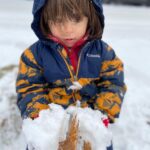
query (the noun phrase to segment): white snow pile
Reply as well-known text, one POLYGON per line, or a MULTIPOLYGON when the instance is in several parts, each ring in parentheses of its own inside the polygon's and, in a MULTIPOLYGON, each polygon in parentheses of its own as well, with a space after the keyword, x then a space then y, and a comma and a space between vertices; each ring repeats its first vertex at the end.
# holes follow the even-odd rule
MULTIPOLYGON (((11 65, 0 69, 0 150, 4 150, 3 145, 8 145, 13 143, 15 138, 16 140, 19 138, 21 129, 21 118, 18 109, 16 105, 16 100, 17 100, 16 96, 15 87, 15 80, 17 73, 17 67, 13 65, 11 65)), ((6 149, 8 150, 8 148, 6 149)))
POLYGON ((69 124, 69 120, 72 115, 76 115, 79 123, 79 133, 78 137, 82 137, 78 142, 78 150, 81 150, 83 145, 83 140, 88 141, 92 144, 92 149, 97 150, 106 150, 106 146, 109 146, 112 138, 112 135, 110 131, 104 125, 101 120, 105 116, 98 111, 95 111, 89 108, 84 108, 70 106, 68 109, 64 110, 61 106, 54 104, 50 104, 50 109, 48 110, 44 110, 40 112, 39 117, 33 120, 29 118, 28 118, 23 121, 23 132, 25 136, 26 141, 30 150, 34 148, 37 150, 57 150, 59 142, 65 140, 69 124))

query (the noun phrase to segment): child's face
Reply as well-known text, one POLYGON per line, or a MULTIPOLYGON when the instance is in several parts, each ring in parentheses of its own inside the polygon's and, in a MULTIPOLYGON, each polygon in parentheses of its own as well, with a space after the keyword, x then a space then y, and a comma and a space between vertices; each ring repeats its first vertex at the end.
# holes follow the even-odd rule
POLYGON ((72 47, 75 43, 85 35, 87 29, 88 19, 87 17, 83 17, 80 21, 69 20, 63 21, 65 22, 61 22, 51 23, 49 20, 49 27, 52 34, 54 36, 60 40, 62 42, 68 47, 72 47))

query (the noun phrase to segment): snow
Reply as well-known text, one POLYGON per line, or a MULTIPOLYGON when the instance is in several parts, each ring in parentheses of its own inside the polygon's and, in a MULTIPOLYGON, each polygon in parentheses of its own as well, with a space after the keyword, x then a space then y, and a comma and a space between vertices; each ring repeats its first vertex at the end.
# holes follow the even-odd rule
POLYGON ((79 123, 79 137, 83 137, 78 140, 78 150, 82 150, 83 142, 84 141, 82 140, 91 142, 93 150, 106 150, 106 146, 109 146, 111 142, 111 133, 104 125, 101 120, 105 117, 98 111, 93 111, 92 109, 88 108, 82 109, 79 107, 74 107, 72 106, 65 110, 60 106, 55 104, 50 104, 50 109, 42 111, 40 113, 39 117, 33 120, 31 119, 25 119, 23 122, 23 133, 25 134, 26 140, 29 146, 29 150, 33 150, 31 149, 34 148, 37 150, 49 150, 50 148, 53 150, 57 150, 59 141, 63 141, 66 139, 66 135, 68 130, 69 122, 71 116, 77 116, 77 119, 79 123))
POLYGON ((4 69, 3 70, 2 69, 0 70, 0 150, 12 150, 13 149, 17 150, 18 149, 18 143, 20 143, 21 146, 25 147, 24 141, 22 135, 20 133, 21 132, 21 124, 22 124, 21 118, 17 106, 16 106, 15 79, 16 79, 16 75, 17 75, 17 70, 19 70, 15 66, 11 66, 9 68, 5 68, 6 70, 4 71, 4 69), (2 71, 5 72, 1 78, 1 73, 2 73, 2 71), (10 71, 7 73, 5 71, 10 71), (15 139, 15 142, 14 142, 14 139, 15 139), (17 143, 14 143, 17 142, 17 143))
POLYGON ((36 38, 34 34, 32 34, 32 31, 30 27, 30 24, 32 20, 31 9, 32 11, 32 1, 14 0, 10 2, 9 0, 0 0, 1 5, 0 6, 0 52, 0 60, 3 60, 5 57, 5 61, 1 61, 0 66, 1 67, 3 67, 10 64, 16 64, 17 66, 19 59, 20 54, 21 56, 22 51, 32 44, 32 42, 36 41, 36 38), (8 54, 9 51, 9 56, 8 54))
POLYGON ((65 117, 65 112, 61 106, 50 105, 51 109, 47 110, 41 111, 39 116, 38 118, 34 120, 30 119, 25 119, 23 122, 23 131, 27 140, 27 142, 29 146, 29 150, 33 150, 31 149, 34 148, 37 150, 49 150, 50 148, 54 150, 58 150, 59 134, 61 130, 61 126, 65 117))
MULTIPOLYGON (((120 117, 114 125, 110 126, 109 130, 113 132, 113 136, 114 150, 150 150, 150 103, 149 99, 150 95, 150 63, 149 59, 150 53, 149 49, 150 45, 150 7, 136 7, 113 5, 104 5, 104 11, 106 18, 106 25, 103 39, 114 48, 117 54, 123 61, 125 65, 125 79, 128 87, 128 91, 125 97, 120 117)), ((19 58, 24 49, 31 45, 31 44, 37 40, 34 34, 30 28, 30 24, 32 20, 32 16, 31 12, 32 8, 32 1, 15 0, 11 1, 5 0, 1 0, 0 10, 0 68, 10 65, 14 65, 18 64, 19 58)), ((11 69, 2 74, 2 69, 0 69, 0 144, 0 150, 25 150, 26 145, 24 137, 21 133, 21 125, 22 123, 19 112, 15 104, 16 100, 15 85, 15 81, 17 74, 17 67, 11 67, 11 69)))
MULTIPOLYGON (((79 107, 79 108, 70 107, 65 111, 70 114, 76 114, 79 121, 79 137, 82 137, 82 140, 86 141, 89 141, 92 145, 92 149, 95 150, 106 150, 106 146, 110 146, 111 141, 112 137, 111 131, 108 130, 104 125, 102 121, 103 118, 107 118, 103 114, 98 111, 93 110, 89 108, 87 108, 83 109, 79 107)), ((82 142, 84 141, 81 141, 81 142, 79 150, 82 150, 82 142)))
POLYGON ((149 99, 150 95, 150 73, 149 69, 150 67, 150 63, 149 59, 150 53, 149 49, 150 45, 150 13, 150 8, 142 7, 137 7, 107 6, 105 7, 106 23, 106 27, 104 35, 104 39, 110 43, 114 44, 112 46, 115 50, 117 54, 123 61, 125 65, 125 75, 126 83, 128 87, 128 91, 125 98, 123 105, 121 114, 119 119, 116 123, 113 128, 114 141, 114 146, 116 150, 139 150, 141 149, 146 150, 150 149, 150 134, 148 134, 150 130, 150 125, 147 124, 150 120, 150 103, 149 99))

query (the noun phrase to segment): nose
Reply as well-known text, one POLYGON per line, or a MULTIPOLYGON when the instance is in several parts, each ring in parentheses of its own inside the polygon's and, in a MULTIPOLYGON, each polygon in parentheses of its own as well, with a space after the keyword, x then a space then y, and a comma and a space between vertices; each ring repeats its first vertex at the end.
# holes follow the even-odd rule
POLYGON ((62 26, 62 30, 66 33, 69 34, 73 32, 73 24, 70 22, 64 22, 62 26))

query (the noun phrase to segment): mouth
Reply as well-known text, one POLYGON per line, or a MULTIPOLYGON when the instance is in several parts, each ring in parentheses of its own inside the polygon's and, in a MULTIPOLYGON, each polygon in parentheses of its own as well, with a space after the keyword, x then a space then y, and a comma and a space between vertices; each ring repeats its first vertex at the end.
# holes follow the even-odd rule
POLYGON ((76 40, 73 38, 68 38, 63 40, 65 41, 64 42, 68 43, 66 44, 71 44, 75 42, 76 40))
POLYGON ((63 40, 67 41, 74 41, 74 39, 72 38, 68 38, 63 40))

